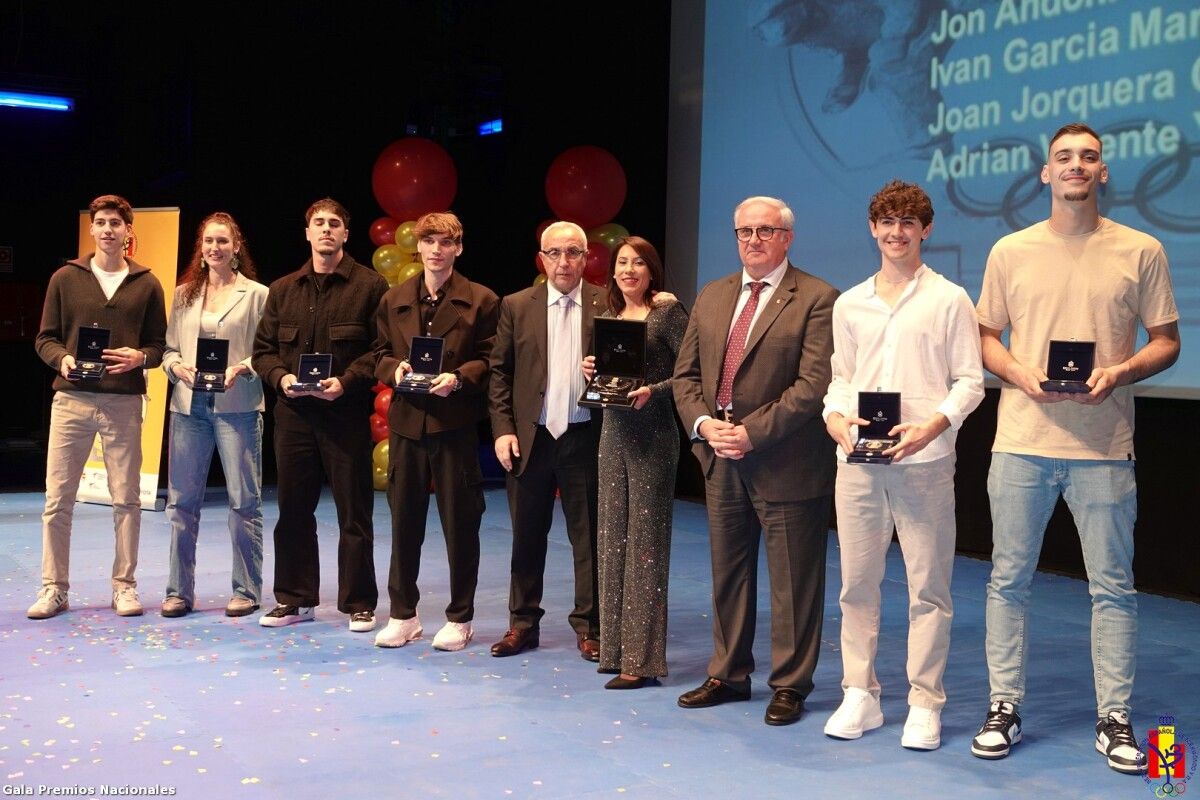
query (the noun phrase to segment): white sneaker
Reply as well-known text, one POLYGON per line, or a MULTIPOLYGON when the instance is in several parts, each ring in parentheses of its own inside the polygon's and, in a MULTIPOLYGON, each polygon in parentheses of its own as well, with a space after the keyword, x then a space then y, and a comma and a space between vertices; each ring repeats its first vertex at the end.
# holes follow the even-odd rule
POLYGON ((315 617, 315 607, 302 607, 286 605, 279 605, 259 618, 259 625, 266 627, 282 627, 305 621, 313 621, 315 617))
POLYGON ((350 614, 349 626, 349 630, 353 632, 368 632, 372 630, 376 627, 376 618, 373 611, 362 611, 350 614))
POLYGON ((917 750, 934 750, 940 748, 940 734, 941 730, 940 711, 916 706, 910 706, 909 714, 902 733, 901 746, 905 748, 917 750))
POLYGON ((432 645, 434 649, 446 651, 460 651, 473 639, 473 629, 470 622, 460 623, 448 621, 438 632, 433 639, 432 645))
POLYGON ((869 692, 854 687, 845 690, 843 702, 826 723, 824 730, 825 735, 835 738, 850 740, 860 738, 864 732, 881 727, 884 722, 878 699, 869 692))
POLYGON ((1128 774, 1139 774, 1147 771, 1147 756, 1139 747, 1133 734, 1127 711, 1110 711, 1106 716, 1099 719, 1096 724, 1096 750, 1107 758, 1109 766, 1116 771, 1128 774))
POLYGON ((386 627, 377 634, 374 643, 376 647, 395 648, 400 647, 421 637, 423 630, 418 615, 406 620, 390 619, 386 627))
POLYGON ((119 616, 139 616, 143 614, 143 607, 135 587, 127 585, 113 591, 112 607, 119 616))
POLYGON ((42 587, 34 604, 31 605, 27 611, 27 618, 39 620, 51 618, 69 609, 68 593, 59 590, 56 586, 49 585, 42 587))

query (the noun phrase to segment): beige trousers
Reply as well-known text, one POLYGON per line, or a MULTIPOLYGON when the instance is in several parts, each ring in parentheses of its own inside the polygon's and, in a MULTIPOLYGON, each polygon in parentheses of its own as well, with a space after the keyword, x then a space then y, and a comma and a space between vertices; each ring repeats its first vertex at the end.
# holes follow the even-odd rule
POLYGON ((862 465, 839 462, 835 495, 842 581, 840 600, 842 614, 841 645, 844 671, 843 688, 855 687, 879 696, 880 687, 874 667, 879 633, 881 587, 894 526, 899 540, 907 575, 909 610, 907 673, 911 687, 908 697, 909 705, 940 710, 946 701, 942 680, 948 654, 953 611, 950 590, 955 544, 954 456, 920 464, 862 465))
POLYGON ((112 572, 113 589, 136 585, 134 574, 136 568, 141 516, 139 489, 141 460, 142 396, 60 391, 53 398, 47 457, 46 494, 43 524, 42 586, 54 586, 65 592, 69 587, 69 554, 74 506, 81 477, 96 434, 100 435, 109 491, 112 501, 115 536, 115 555, 112 572))

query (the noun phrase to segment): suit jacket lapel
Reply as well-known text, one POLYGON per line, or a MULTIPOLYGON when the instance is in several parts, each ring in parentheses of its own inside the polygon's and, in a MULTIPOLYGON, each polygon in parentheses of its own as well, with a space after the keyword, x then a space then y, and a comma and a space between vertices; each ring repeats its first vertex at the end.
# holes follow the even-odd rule
POLYGON ((715 288, 717 294, 714 299, 713 310, 718 320, 718 326, 714 336, 713 347, 708 348, 707 358, 702 359, 701 372, 703 377, 705 397, 715 399, 725 354, 728 338, 741 288, 742 273, 740 269, 736 274, 728 276, 723 284, 715 288))
POLYGON ((434 313, 430 330, 432 336, 444 338, 446 334, 452 330, 461 317, 461 312, 458 307, 458 303, 470 304, 470 297, 466 280, 453 272, 450 279, 444 286, 444 297, 434 313))
POLYGON ((748 354, 755 347, 786 305, 790 302, 795 291, 795 274, 789 263, 789 267, 784 273, 779 286, 775 288, 755 323, 747 339, 744 354, 748 354))
POLYGON ((602 296, 599 291, 589 284, 584 282, 580 296, 582 312, 581 317, 582 330, 580 339, 582 348, 581 359, 592 352, 594 324, 594 320, 597 315, 604 312, 601 303, 602 296))
POLYGON ((236 279, 234 287, 224 309, 221 312, 219 319, 224 320, 230 313, 248 294, 248 288, 246 284, 249 280, 239 272, 236 279))
POLYGON ((539 360, 538 370, 544 379, 548 371, 547 311, 548 292, 543 282, 530 296, 529 322, 533 327, 537 353, 539 360))

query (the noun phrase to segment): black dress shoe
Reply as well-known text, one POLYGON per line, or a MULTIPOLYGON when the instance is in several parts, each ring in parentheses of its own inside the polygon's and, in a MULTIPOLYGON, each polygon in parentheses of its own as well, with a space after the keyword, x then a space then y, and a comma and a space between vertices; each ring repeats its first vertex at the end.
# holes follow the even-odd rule
POLYGON ((577 634, 577 646, 582 658, 591 662, 598 662, 600 658, 599 643, 595 638, 585 634, 577 634))
POLYGON ((502 639, 491 646, 491 655, 495 657, 507 657, 516 655, 527 650, 536 649, 539 645, 539 631, 535 628, 528 628, 524 629, 509 629, 502 639))
POLYGON ((678 706, 685 708, 705 708, 729 702, 744 701, 750 699, 750 684, 748 680, 744 686, 726 683, 710 676, 700 687, 685 693, 678 698, 678 706))
POLYGON ((764 720, 766 724, 776 726, 789 725, 799 720, 803 711, 804 697, 795 689, 784 688, 776 690, 766 710, 764 720))
POLYGON ((650 677, 623 678, 620 674, 607 682, 604 687, 606 689, 616 690, 639 689, 648 686, 658 685, 658 678, 650 677))

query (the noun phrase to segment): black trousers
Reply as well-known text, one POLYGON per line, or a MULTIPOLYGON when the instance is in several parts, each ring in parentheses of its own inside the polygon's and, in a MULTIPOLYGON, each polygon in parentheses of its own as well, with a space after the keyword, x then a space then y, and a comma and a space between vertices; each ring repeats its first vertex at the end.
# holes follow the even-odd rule
POLYGON ((573 424, 557 441, 542 426, 538 427, 531 452, 522 454, 526 464, 521 476, 507 475, 507 488, 513 532, 510 595, 510 626, 515 629, 537 628, 544 613, 541 605, 548 533, 551 526, 556 488, 560 495, 573 556, 574 576, 574 607, 569 616, 570 625, 577 634, 599 639, 596 564, 598 423, 573 424))
POLYGON ((768 681, 772 689, 793 688, 806 697, 813 689, 813 677, 819 654, 823 618, 826 553, 831 497, 825 496, 812 499, 783 502, 766 502, 742 475, 737 461, 718 458, 706 483, 706 491, 713 579, 713 613, 714 652, 708 667, 708 675, 733 684, 744 684, 754 670, 753 645, 757 612, 757 570, 760 540, 765 540, 771 604, 771 670, 768 681))
POLYGON ((278 604, 314 607, 319 604, 320 571, 315 512, 320 496, 323 478, 327 476, 334 497, 340 533, 338 548, 338 609, 344 613, 375 610, 378 598, 373 559, 373 526, 372 443, 367 415, 344 409, 296 409, 278 400, 274 406, 275 419, 274 440, 277 470, 279 519, 274 530, 275 568, 274 593, 278 604))
POLYGON ((392 550, 388 589, 391 602, 390 617, 407 620, 415 615, 420 595, 417 584, 422 546, 425 538, 431 480, 435 489, 437 505, 445 539, 450 573, 450 601, 446 609, 447 620, 454 622, 470 622, 474 614, 474 599, 478 577, 480 552, 479 529, 485 506, 477 448, 479 436, 473 424, 456 430, 424 435, 420 440, 409 439, 392 432, 389 441, 389 498, 392 520, 392 550))

